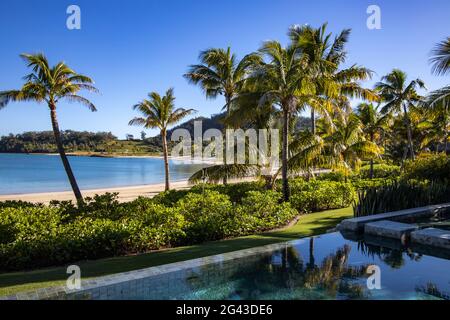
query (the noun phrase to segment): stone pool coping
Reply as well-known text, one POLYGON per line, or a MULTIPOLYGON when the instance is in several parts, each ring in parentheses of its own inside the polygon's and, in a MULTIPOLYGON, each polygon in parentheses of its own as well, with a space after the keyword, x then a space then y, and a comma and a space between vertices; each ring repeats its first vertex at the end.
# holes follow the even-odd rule
POLYGON ((445 249, 450 250, 450 231, 434 228, 428 228, 420 230, 411 233, 411 242, 415 243, 437 247, 445 249))
POLYGON ((157 266, 99 277, 81 281, 81 289, 77 290, 70 289, 64 285, 38 289, 32 291, 22 292, 12 295, 0 296, 0 300, 52 300, 67 299, 69 295, 73 295, 82 296, 84 292, 95 289, 100 289, 119 284, 135 280, 141 280, 147 278, 171 273, 183 270, 196 268, 208 265, 265 253, 306 242, 309 238, 295 240, 252 248, 216 255, 157 266))
POLYGON ((450 210, 450 203, 444 203, 446 204, 441 204, 422 207, 403 210, 399 211, 391 212, 369 216, 362 217, 349 219, 343 221, 338 225, 337 229, 340 231, 362 232, 364 230, 364 226, 369 223, 374 222, 385 220, 393 220, 424 217, 431 215, 437 211, 444 210, 450 210))
POLYGON ((372 222, 365 224, 364 229, 365 234, 376 236, 385 237, 396 239, 405 242, 411 232, 418 230, 419 226, 415 224, 409 224, 403 223, 387 220, 382 220, 380 221, 372 222))

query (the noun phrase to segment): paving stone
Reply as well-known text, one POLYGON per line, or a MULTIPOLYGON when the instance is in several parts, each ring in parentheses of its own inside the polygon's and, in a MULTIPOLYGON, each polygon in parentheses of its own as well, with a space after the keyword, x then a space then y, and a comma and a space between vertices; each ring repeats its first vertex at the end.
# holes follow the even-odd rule
POLYGON ((404 242, 411 232, 418 230, 418 226, 414 224, 409 224, 392 221, 386 220, 372 222, 365 224, 364 229, 365 234, 375 235, 375 236, 392 238, 402 240, 404 242))
POLYGON ((450 249, 450 231, 446 230, 439 229, 433 228, 428 228, 417 231, 411 233, 411 242, 436 247, 450 249))

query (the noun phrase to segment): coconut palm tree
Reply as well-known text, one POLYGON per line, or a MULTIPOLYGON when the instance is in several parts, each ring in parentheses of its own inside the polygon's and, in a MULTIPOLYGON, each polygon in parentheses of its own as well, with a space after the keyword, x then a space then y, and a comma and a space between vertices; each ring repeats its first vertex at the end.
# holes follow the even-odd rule
MULTIPOLYGON (((378 100, 377 95, 370 90, 361 87, 358 82, 359 81, 370 79, 372 75, 372 71, 366 68, 355 65, 345 69, 339 68, 346 60, 347 53, 345 48, 352 30, 348 29, 341 31, 333 40, 332 33, 327 33, 327 22, 318 28, 314 28, 310 26, 292 26, 289 30, 289 35, 293 44, 298 46, 308 57, 313 80, 317 86, 317 94, 329 98, 337 98, 342 101, 346 97, 352 97, 363 98, 370 101, 378 100)), ((329 103, 312 103, 309 105, 311 112, 311 122, 312 132, 315 133, 316 127, 316 113, 329 118, 331 112, 337 109, 339 103, 333 105, 329 103)))
POLYGON ((432 72, 437 75, 446 75, 450 74, 450 36, 448 38, 441 42, 436 45, 432 51, 430 61, 432 64, 432 72))
POLYGON ((392 72, 382 78, 375 86, 376 90, 378 90, 381 96, 386 103, 381 110, 382 113, 395 113, 399 114, 403 113, 404 124, 407 132, 408 146, 409 152, 411 159, 415 160, 415 155, 412 137, 411 123, 408 112, 410 108, 414 107, 414 105, 422 100, 422 97, 416 91, 417 88, 425 88, 424 82, 420 79, 417 79, 407 83, 407 77, 406 73, 398 69, 394 69, 392 72))
POLYGON ((327 166, 345 173, 346 176, 355 169, 358 169, 363 159, 368 159, 378 157, 381 151, 379 147, 373 142, 366 140, 363 133, 363 126, 358 117, 354 113, 340 119, 335 119, 332 124, 319 118, 318 124, 317 133, 313 134, 309 131, 304 131, 300 133, 291 145, 291 151, 292 155, 289 160, 289 169, 293 171, 298 170, 308 170, 312 165, 321 166, 327 166))
MULTIPOLYGON (((450 85, 449 85, 430 93, 426 100, 426 105, 432 109, 434 115, 443 120, 448 122, 443 124, 445 129, 444 138, 445 152, 448 148, 448 143, 450 136, 448 129, 450 116, 450 85)), ((447 39, 437 44, 433 51, 432 50, 430 61, 432 65, 432 70, 435 75, 450 75, 450 36, 447 39)))
MULTIPOLYGON (((390 115, 381 115, 373 104, 361 103, 357 108, 357 115, 363 126, 363 131, 367 138, 369 142, 375 143, 379 140, 380 136, 388 127, 390 120, 390 115)), ((373 177, 374 171, 374 160, 372 157, 370 160, 370 179, 374 178, 373 177)))
POLYGON ((49 106, 51 120, 57 148, 77 202, 79 205, 83 205, 83 198, 64 150, 57 118, 57 105, 62 99, 72 102, 77 102, 85 105, 92 111, 96 111, 94 104, 84 97, 77 94, 81 90, 97 92, 97 89, 93 86, 93 82, 91 78, 77 73, 66 65, 64 62, 60 62, 54 66, 50 66, 46 57, 42 54, 22 54, 21 56, 27 64, 27 67, 31 68, 31 73, 24 77, 26 82, 21 89, 5 91, 0 92, 0 109, 11 101, 32 101, 45 103, 49 106))
MULTIPOLYGON (((225 98, 225 103, 224 108, 228 117, 232 109, 233 100, 239 93, 243 86, 251 66, 260 59, 258 55, 252 54, 245 56, 242 60, 238 61, 236 55, 231 53, 231 49, 229 46, 227 49, 217 48, 212 48, 201 52, 199 56, 200 64, 190 66, 188 71, 184 76, 190 83, 201 86, 207 98, 214 99, 221 95, 225 98)), ((226 169, 231 167, 227 165, 226 158, 226 153, 223 160, 224 167, 215 169, 225 170, 222 183, 227 184, 228 173, 226 169)))
POLYGON ((170 189, 170 182, 168 158, 167 133, 168 127, 177 123, 187 116, 196 111, 192 109, 175 108, 175 97, 173 88, 169 88, 163 98, 156 92, 149 93, 149 99, 145 99, 141 102, 133 106, 133 109, 139 111, 142 116, 133 118, 129 123, 129 125, 133 125, 142 126, 148 129, 155 128, 159 128, 162 140, 165 172, 165 189, 166 191, 170 189))
POLYGON ((248 85, 253 88, 254 94, 259 95, 258 106, 264 108, 267 104, 277 106, 281 114, 282 124, 282 163, 281 167, 282 177, 282 185, 283 197, 285 201, 289 201, 288 168, 288 160, 289 126, 292 115, 303 109, 309 101, 315 98, 316 88, 314 84, 309 77, 308 60, 298 47, 291 45, 284 47, 277 41, 266 41, 258 52, 268 61, 261 61, 254 67, 254 71, 248 80, 248 85))

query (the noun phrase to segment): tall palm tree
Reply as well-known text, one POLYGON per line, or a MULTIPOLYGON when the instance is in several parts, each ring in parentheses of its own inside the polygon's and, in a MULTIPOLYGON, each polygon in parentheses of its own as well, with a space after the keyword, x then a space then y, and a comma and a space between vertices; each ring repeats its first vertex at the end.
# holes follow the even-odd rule
MULTIPOLYGON (((446 86, 433 92, 427 97, 426 105, 431 108, 434 114, 448 122, 444 124, 445 129, 444 140, 445 152, 448 148, 448 141, 450 138, 449 132, 447 128, 450 126, 449 122, 450 116, 450 85, 446 86)), ((431 54, 430 62, 432 63, 432 70, 435 75, 450 75, 450 36, 447 39, 437 44, 431 54)))
POLYGON ((266 41, 259 50, 260 54, 265 57, 267 61, 261 61, 254 67, 254 71, 248 80, 249 86, 253 87, 259 98, 258 105, 264 108, 268 103, 279 107, 282 119, 282 163, 281 167, 282 175, 282 185, 283 197, 285 201, 289 201, 288 168, 288 160, 289 126, 292 115, 305 107, 305 105, 313 99, 316 89, 309 77, 308 60, 298 47, 291 45, 284 47, 278 41, 266 41))
MULTIPOLYGON (((384 132, 388 127, 390 120, 390 115, 381 115, 373 104, 361 103, 357 108, 357 115, 363 126, 363 130, 368 140, 373 143, 377 143, 382 132, 384 132)), ((370 160, 370 179, 372 179, 374 174, 374 160, 372 157, 370 160)))
POLYGON ((194 112, 196 111, 192 109, 175 108, 175 98, 173 88, 169 88, 163 98, 156 92, 149 93, 149 99, 146 99, 132 107, 134 109, 140 112, 142 116, 133 118, 129 123, 129 125, 133 125, 142 126, 149 129, 154 128, 159 128, 162 140, 165 172, 165 189, 166 191, 170 189, 170 182, 168 158, 167 133, 168 126, 175 124, 194 112))
MULTIPOLYGON (((310 26, 300 26, 296 25, 290 28, 289 35, 293 43, 299 47, 308 57, 313 80, 317 85, 317 94, 325 97, 342 99, 346 97, 354 97, 363 98, 367 100, 373 101, 378 99, 375 93, 370 90, 362 88, 357 81, 370 79, 372 75, 372 71, 366 68, 355 65, 345 69, 340 69, 341 64, 345 63, 347 54, 345 47, 348 41, 351 31, 350 29, 343 29, 333 40, 332 33, 327 33, 327 23, 325 23, 317 29, 310 26)), ((312 103, 309 105, 311 112, 311 122, 312 132, 315 133, 316 127, 316 113, 329 118, 329 113, 333 112, 333 106, 328 103, 312 103)), ((334 109, 338 108, 336 103, 334 109)))
POLYGON ((403 113, 404 124, 407 130, 408 148, 411 159, 415 160, 415 155, 412 137, 411 123, 408 112, 410 108, 414 107, 415 103, 421 102, 422 98, 416 91, 417 88, 425 88, 424 82, 420 79, 417 79, 407 83, 407 77, 406 73, 398 69, 394 69, 392 72, 382 78, 374 87, 379 91, 381 96, 386 103, 381 110, 383 114, 390 113, 403 113))
POLYGON ((56 112, 58 102, 63 99, 72 102, 78 102, 85 105, 92 111, 96 111, 96 107, 86 98, 77 94, 81 90, 97 92, 97 89, 93 86, 93 82, 91 78, 77 73, 66 65, 63 61, 51 67, 46 57, 42 54, 22 54, 21 56, 27 64, 27 67, 31 68, 31 73, 24 77, 26 82, 21 89, 5 91, 0 92, 0 108, 4 107, 11 101, 32 101, 45 103, 49 106, 51 120, 57 148, 77 202, 79 205, 83 205, 83 198, 64 150, 56 112))
POLYGON ((432 51, 430 61, 432 64, 432 73, 439 75, 446 75, 450 74, 450 36, 448 38, 441 42, 436 45, 432 51))
MULTIPOLYGON (((212 48, 201 52, 199 56, 200 64, 190 66, 188 71, 184 76, 190 83, 201 86, 207 98, 214 99, 221 95, 225 98, 225 103, 224 108, 227 116, 231 113, 233 99, 238 95, 244 84, 246 78, 252 65, 259 60, 259 56, 255 54, 250 54, 244 57, 242 60, 238 61, 236 55, 231 53, 231 49, 229 46, 227 49, 217 48, 212 48)), ((223 169, 229 168, 226 162, 226 154, 224 154, 223 164, 224 163, 223 169)), ((223 178, 223 183, 227 185, 227 173, 223 178)))

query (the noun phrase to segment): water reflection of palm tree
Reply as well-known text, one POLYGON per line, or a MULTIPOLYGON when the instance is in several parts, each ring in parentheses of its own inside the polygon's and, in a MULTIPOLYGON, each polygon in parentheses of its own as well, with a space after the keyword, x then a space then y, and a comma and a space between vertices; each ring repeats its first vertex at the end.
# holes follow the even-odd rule
POLYGON ((315 265, 314 248, 314 241, 310 241, 309 263, 304 263, 300 253, 294 246, 288 246, 272 254, 261 257, 250 262, 239 268, 225 279, 218 279, 217 285, 225 283, 233 283, 234 287, 230 287, 229 297, 238 296, 245 299, 258 299, 263 298, 275 299, 279 298, 288 299, 310 299, 333 298, 339 296, 354 299, 366 298, 364 286, 354 281, 364 276, 368 266, 355 267, 347 265, 351 247, 345 246, 323 259, 320 265, 315 265))
POLYGON ((378 258, 389 266, 395 269, 399 269, 405 265, 404 253, 412 261, 419 261, 423 255, 415 253, 410 250, 403 251, 403 250, 392 249, 384 247, 373 245, 368 244, 364 242, 358 242, 358 250, 362 253, 367 256, 373 257, 377 256, 378 258))
POLYGON ((310 238, 309 247, 309 265, 308 263, 309 268, 314 268, 315 266, 314 249, 314 237, 312 237, 310 238))

